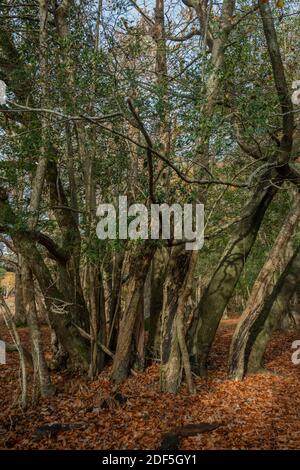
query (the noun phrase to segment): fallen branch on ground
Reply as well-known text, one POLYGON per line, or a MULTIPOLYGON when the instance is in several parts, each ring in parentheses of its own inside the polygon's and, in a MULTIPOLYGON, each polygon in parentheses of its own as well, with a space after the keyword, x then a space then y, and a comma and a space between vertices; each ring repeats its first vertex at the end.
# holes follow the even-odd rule
POLYGON ((181 438, 185 437, 194 436, 201 433, 211 431, 221 426, 221 423, 201 423, 197 424, 188 424, 184 426, 177 428, 170 432, 164 435, 162 440, 161 445, 159 450, 177 450, 179 446, 181 438))

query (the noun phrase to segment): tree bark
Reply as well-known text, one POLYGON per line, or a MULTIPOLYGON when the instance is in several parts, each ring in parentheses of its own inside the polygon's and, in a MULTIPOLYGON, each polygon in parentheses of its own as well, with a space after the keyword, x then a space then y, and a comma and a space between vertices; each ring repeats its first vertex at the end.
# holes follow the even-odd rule
POLYGON ((22 287, 22 279, 21 272, 20 259, 20 255, 19 258, 19 267, 15 272, 15 313, 14 318, 15 316, 15 322, 17 326, 24 325, 26 325, 26 315, 24 305, 22 287))
POLYGON ((267 182, 271 176, 269 169, 261 177, 260 182, 251 199, 241 214, 241 219, 225 250, 220 262, 204 292, 196 309, 196 314, 193 319, 189 332, 189 348, 192 367, 195 373, 199 375, 205 376, 207 372, 207 359, 220 321, 240 276, 247 258, 253 246, 262 221, 266 211, 278 189, 267 182))
MULTIPOLYGON (((278 235, 273 247, 256 280, 253 287, 245 309, 240 319, 232 340, 229 358, 229 374, 231 378, 238 379, 242 379, 248 369, 247 359, 249 359, 249 352, 247 355, 249 341, 254 341, 250 338, 253 326, 257 321, 263 311, 266 300, 271 293, 275 282, 275 274, 280 271, 286 262, 285 262, 288 245, 296 231, 298 224, 300 215, 299 196, 297 196, 294 204, 287 218, 278 235)), ((273 314, 276 318, 278 314, 276 305, 275 303, 273 314)))
MULTIPOLYGON (((221 83, 221 74, 224 64, 224 52, 232 26, 231 22, 235 7, 235 0, 224 0, 221 14, 220 29, 217 36, 210 43, 212 55, 211 58, 211 71, 208 77, 206 87, 206 99, 202 111, 204 119, 208 120, 212 118, 221 83)), ((180 381, 176 383, 176 376, 180 377, 181 360, 182 361, 180 348, 178 342, 179 338, 176 334, 172 341, 173 342, 172 353, 168 361, 165 355, 162 365, 164 370, 162 374, 163 379, 162 388, 171 391, 175 391, 179 387, 180 381), (170 372, 166 373, 169 368, 170 372)), ((186 269, 181 273, 181 277, 177 272, 174 282, 177 287, 177 293, 188 302, 192 295, 192 291, 191 280, 197 264, 198 256, 197 252, 186 253, 182 247, 178 252, 179 257, 185 256, 185 261, 180 263, 186 264, 186 269)), ((209 168, 211 162, 209 160, 209 141, 211 130, 209 126, 204 127, 204 131, 199 133, 196 143, 197 158, 199 165, 195 172, 197 177, 201 176, 204 168, 209 168)), ((177 313, 173 312, 174 304, 172 304, 169 311, 165 310, 166 315, 170 314, 170 318, 169 322, 173 324, 172 317, 175 321, 174 325, 181 324, 183 312, 181 312, 182 306, 177 313), (177 322, 177 316, 181 317, 177 322)), ((200 189, 197 195, 197 199, 203 203, 206 201, 206 192, 200 189)), ((196 3, 192 2, 190 6, 194 7, 199 17, 203 17, 204 13, 196 3)), ((185 364, 186 374, 190 376, 190 366, 185 359, 185 364)), ((177 299, 178 308, 182 300, 177 299)), ((193 388, 190 379, 190 389, 192 392, 193 388)), ((207 39, 207 35, 204 39, 206 44, 207 39)), ((205 15, 206 19, 208 26, 208 19, 205 15)))
POLYGON ((193 279, 192 281, 193 270, 190 270, 190 258, 180 246, 173 248, 170 257, 167 270, 168 273, 164 288, 164 301, 162 317, 162 332, 161 355, 161 390, 173 393, 177 392, 181 382, 182 370, 182 349, 184 346, 186 332, 182 330, 182 324, 187 323, 189 314, 188 303, 192 291, 193 279), (181 341, 180 346, 178 335, 178 327, 181 341))
POLYGON ((159 357, 160 353, 161 335, 161 317, 163 306, 163 293, 168 261, 168 253, 166 249, 162 248, 157 251, 152 262, 150 277, 150 304, 149 333, 147 347, 148 354, 152 357, 159 357))
POLYGON ((38 324, 34 288, 34 282, 32 272, 25 260, 22 260, 22 287, 25 310, 29 328, 32 348, 32 354, 35 377, 37 377, 39 382, 39 391, 42 397, 51 396, 55 394, 55 387, 52 385, 45 358, 42 343, 41 335, 38 324))
MULTIPOLYGON (((261 363, 267 342, 272 332, 275 327, 284 307, 286 308, 286 302, 290 300, 294 292, 299 281, 300 263, 300 246, 298 246, 278 280, 270 294, 266 297, 262 308, 258 317, 248 320, 251 322, 247 329, 247 338, 245 346, 244 361, 244 374, 248 372, 257 372, 261 367, 261 363), (278 302, 276 305, 276 298, 278 302)), ((232 378, 242 378, 241 374, 237 374, 232 378)))
POLYGON ((113 363, 112 378, 117 383, 121 382, 127 378, 132 360, 132 347, 133 333, 139 311, 139 306, 143 299, 144 291, 144 285, 149 268, 156 248, 148 243, 145 243, 142 249, 137 246, 137 251, 134 257, 131 261, 128 285, 128 300, 120 324, 116 352, 113 363))
POLYGON ((0 305, 2 309, 3 316, 7 327, 13 339, 20 358, 20 366, 21 372, 20 376, 21 384, 21 406, 26 409, 27 403, 28 392, 27 381, 27 376, 26 359, 24 350, 22 346, 18 331, 16 326, 14 320, 13 316, 11 312, 2 295, 0 293, 0 305))

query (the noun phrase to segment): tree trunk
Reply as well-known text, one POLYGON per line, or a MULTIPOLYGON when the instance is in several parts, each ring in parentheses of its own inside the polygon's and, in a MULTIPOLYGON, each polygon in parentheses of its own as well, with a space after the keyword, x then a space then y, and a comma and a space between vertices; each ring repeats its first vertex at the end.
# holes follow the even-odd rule
POLYGON ((181 352, 186 331, 182 332, 182 323, 187 324, 189 313, 188 303, 192 292, 194 265, 190 262, 190 258, 196 256, 194 251, 188 256, 181 246, 173 248, 169 261, 168 268, 168 273, 164 288, 164 302, 162 318, 161 368, 161 390, 173 393, 177 392, 181 382, 182 370, 182 356, 181 352), (178 328, 180 328, 181 340, 181 347, 178 338, 178 328), (179 322, 177 317, 180 317, 179 322))
POLYGON ((143 288, 143 294, 140 299, 138 307, 138 311, 134 328, 133 340, 133 346, 134 350, 133 355, 133 369, 142 372, 145 366, 145 335, 144 302, 144 296, 145 282, 143 288))
MULTIPOLYGON (((45 303, 49 312, 49 320, 56 333, 58 339, 67 353, 69 363, 72 368, 87 368, 88 362, 89 347, 78 331, 74 323, 78 326, 84 317, 82 313, 86 312, 85 303, 80 304, 76 298, 70 298, 69 285, 66 286, 67 291, 60 291, 52 277, 43 257, 37 248, 35 243, 35 239, 32 233, 18 227, 17 229, 11 229, 8 231, 18 252, 24 257, 38 282, 44 297, 45 303), (70 300, 66 300, 65 295, 67 295, 70 300)), ((5 191, 0 191, 0 219, 10 226, 16 219, 15 214, 10 205, 7 195, 5 191)), ((56 252, 57 260, 57 265, 63 265, 65 261, 61 254, 56 252)))
MULTIPOLYGON (((230 34, 233 14, 235 9, 235 0, 223 0, 221 19, 218 33, 210 44, 211 48, 211 70, 207 79, 205 99, 201 112, 203 121, 200 124, 198 137, 196 141, 196 149, 199 166, 196 167, 195 176, 201 179, 203 168, 209 168, 211 162, 209 160, 209 141, 211 133, 211 128, 205 124, 204 120, 208 122, 212 117, 214 112, 217 99, 219 95, 221 83, 221 74, 224 64, 224 51, 230 34)), ((162 362, 162 388, 172 391, 176 391, 180 383, 180 375, 182 347, 184 347, 185 341, 181 336, 181 349, 178 343, 179 338, 177 334, 172 339, 171 357, 168 360, 165 356, 162 362)), ((192 253, 187 253, 181 248, 178 253, 179 257, 185 256, 185 261, 181 260, 182 264, 186 265, 185 271, 178 275, 173 281, 177 287, 177 291, 186 303, 191 298, 192 290, 191 281, 198 259, 197 252, 192 253)), ((183 320, 183 315, 184 305, 179 308, 179 304, 183 303, 177 299, 171 303, 169 311, 165 312, 172 325, 181 325, 183 320), (178 308, 178 312, 173 310, 176 303, 178 308)), ((185 358, 185 370, 189 384, 190 391, 194 391, 191 379, 189 379, 190 373, 190 365, 185 358)), ((200 188, 197 195, 198 201, 206 202, 206 191, 200 188)), ((204 19, 201 15, 199 8, 192 3, 201 21, 204 19)), ((208 39, 205 33, 204 42, 208 39)), ((208 17, 205 21, 208 25, 208 17)), ((182 328, 179 333, 183 334, 182 328)), ((194 334, 197 334, 194 328, 194 334)))
MULTIPOLYGON (((274 328, 282 310, 295 291, 299 279, 300 265, 300 246, 298 246, 276 284, 270 295, 266 297, 258 317, 249 319, 249 327, 247 324, 247 336, 244 347, 244 341, 242 344, 245 350, 244 357, 244 365, 243 369, 244 373, 251 372, 257 372, 260 368, 263 355, 266 345, 271 333, 274 328), (278 298, 278 304, 274 303, 278 298)), ((234 378, 242 378, 242 373, 234 374, 234 378)), ((239 350, 238 344, 236 340, 235 345, 235 350, 239 350)), ((240 370, 236 367, 232 371, 240 370)), ((235 365, 234 360, 231 364, 235 365)))
MULTIPOLYGON (((286 315, 286 309, 296 289, 294 282, 291 282, 290 288, 286 284, 284 291, 279 294, 274 303, 271 310, 264 323, 257 335, 252 345, 248 360, 246 373, 252 373, 258 372, 264 370, 263 363, 263 357, 269 341, 274 331, 276 330, 280 323, 280 319, 286 315)), ((285 281, 287 283, 293 280, 290 278, 285 281)))
POLYGON ((144 285, 149 268, 155 251, 155 247, 145 243, 142 249, 137 248, 137 253, 131 261, 128 284, 128 301, 120 323, 116 352, 113 363, 112 378, 117 383, 121 382, 127 378, 132 358, 132 342, 134 329, 139 311, 140 302, 142 302, 144 293, 144 285))
POLYGON ((231 378, 242 379, 245 374, 247 369, 246 350, 248 347, 249 336, 253 325, 259 317, 264 307, 265 300, 271 293, 275 283, 274 276, 287 261, 285 262, 288 245, 298 225, 300 213, 299 198, 298 196, 289 215, 279 233, 272 249, 254 284, 245 309, 240 319, 232 340, 229 359, 229 374, 231 378))
POLYGON ((89 348, 87 342, 82 338, 75 325, 80 326, 81 316, 78 316, 78 311, 76 299, 70 301, 66 300, 61 291, 56 287, 48 268, 45 264, 43 258, 33 242, 23 234, 16 234, 14 240, 16 245, 28 263, 34 275, 38 281, 49 313, 49 320, 53 329, 54 329, 58 340, 68 355, 68 363, 70 367, 76 369, 81 368, 88 369, 89 348))
POLYGON ((235 287, 239 279, 247 258, 252 248, 264 216, 277 190, 274 185, 269 185, 268 181, 271 175, 269 170, 263 174, 259 183, 251 199, 241 214, 241 220, 230 240, 227 246, 219 264, 203 294, 198 306, 192 323, 189 332, 189 348, 192 367, 195 373, 199 375, 205 376, 207 372, 207 361, 211 346, 215 337, 216 332, 224 311, 231 297, 235 287))
POLYGON ((37 377, 39 382, 39 390, 42 397, 54 395, 55 391, 55 387, 52 385, 43 351, 41 335, 38 324, 34 288, 34 282, 31 269, 28 266, 24 258, 22 261, 22 287, 25 311, 28 323, 32 347, 32 354, 35 377, 37 377))
POLYGON ((147 349, 149 356, 158 358, 160 354, 161 334, 161 317, 163 306, 163 300, 164 282, 165 282, 168 260, 168 252, 164 247, 157 251, 152 262, 150 277, 150 316, 149 333, 147 345, 147 349))
POLYGON ((105 359, 105 355, 103 351, 99 349, 98 342, 104 345, 107 343, 106 326, 105 307, 102 277, 99 268, 89 263, 87 267, 88 273, 87 273, 89 281, 88 284, 89 311, 90 315, 90 325, 91 347, 91 358, 90 371, 89 373, 90 377, 94 377, 103 370, 105 359))
POLYGON ((112 271, 111 276, 112 278, 110 291, 111 293, 111 297, 109 305, 109 329, 108 346, 110 350, 115 351, 116 349, 117 338, 119 329, 119 319, 121 307, 122 276, 124 257, 124 251, 116 253, 114 257, 112 271))
POLYGON ((21 406, 26 409, 27 403, 27 376, 26 359, 24 349, 22 346, 21 342, 16 325, 15 324, 13 315, 5 301, 3 297, 0 292, 0 306, 2 307, 3 311, 2 311, 5 323, 13 339, 20 358, 20 365, 21 397, 21 406))
POLYGON ((26 325, 26 315, 24 305, 22 287, 22 280, 21 273, 20 260, 20 256, 19 258, 19 267, 15 272, 15 311, 14 320, 16 325, 19 326, 23 325, 22 326, 26 325))

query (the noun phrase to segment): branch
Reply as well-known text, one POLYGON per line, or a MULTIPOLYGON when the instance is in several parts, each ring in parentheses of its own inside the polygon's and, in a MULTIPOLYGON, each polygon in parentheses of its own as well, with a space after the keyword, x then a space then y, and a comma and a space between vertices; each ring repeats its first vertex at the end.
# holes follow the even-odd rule
MULTIPOLYGON (((90 341, 91 341, 91 335, 89 334, 77 325, 76 324, 72 322, 72 323, 78 331, 82 337, 90 341)), ((98 340, 97 339, 97 344, 103 351, 106 354, 113 359, 115 355, 104 345, 98 340)), ((132 369, 130 369, 130 372, 133 374, 131 375, 137 376, 138 374, 132 369)))
MULTIPOLYGON (((8 239, 4 236, 0 234, 0 241, 6 245, 9 250, 15 253, 16 253, 16 250, 12 242, 13 241, 6 240, 8 239)), ((0 232, 5 232, 5 230, 1 230, 1 226, 0 228, 0 232)))
MULTIPOLYGON (((14 271, 18 270, 19 268, 19 264, 15 261, 12 260, 6 256, 1 255, 0 258, 0 262, 5 268, 6 270, 6 264, 11 265, 14 271)), ((11 269, 10 267, 9 269, 11 269)))
POLYGON ((133 103, 129 97, 127 100, 128 107, 137 123, 139 129, 143 135, 146 141, 147 145, 148 172, 149 176, 149 192, 151 200, 155 204, 156 200, 154 193, 154 178, 153 161, 152 154, 153 146, 152 141, 145 127, 133 105, 133 103))
POLYGON ((100 116, 95 117, 82 115, 69 115, 53 109, 45 108, 35 108, 23 105, 7 100, 8 103, 15 106, 20 109, 0 109, 1 112, 32 112, 52 114, 65 119, 74 121, 79 120, 89 119, 100 120, 108 120, 112 118, 122 116, 122 113, 118 112, 100 116))
POLYGON ((232 23, 232 27, 235 27, 248 16, 252 14, 258 10, 259 6, 257 5, 255 6, 243 15, 236 20, 236 21, 232 23))
POLYGON ((260 1, 259 6, 265 37, 272 66, 273 74, 278 97, 280 103, 283 116, 282 118, 283 124, 283 136, 281 140, 280 147, 281 153, 280 157, 281 161, 287 160, 289 154, 292 149, 294 126, 293 106, 291 100, 285 76, 285 73, 278 42, 271 9, 268 3, 266 4, 260 1))
POLYGON ((27 232, 32 235, 33 240, 37 241, 40 245, 44 246, 53 257, 57 260, 63 263, 67 263, 67 258, 63 250, 47 235, 40 232, 27 232))
MULTIPOLYGON (((156 150, 152 148, 152 153, 164 162, 168 166, 173 169, 177 176, 185 182, 189 184, 209 185, 214 184, 229 186, 242 188, 244 187, 248 187, 247 184, 239 183, 234 183, 226 181, 218 180, 210 179, 212 180, 192 180, 187 177, 170 161, 163 155, 156 150)), ((120 132, 115 130, 93 121, 92 119, 87 119, 98 127, 130 142, 142 149, 147 150, 147 146, 140 143, 128 136, 120 132)))
POLYGON ((153 26, 154 26, 154 21, 147 15, 146 14, 138 5, 134 0, 129 0, 129 1, 132 5, 141 15, 145 20, 153 26))
POLYGON ((201 33, 202 37, 204 38, 209 51, 212 51, 214 39, 214 37, 210 27, 208 23, 208 19, 210 11, 210 7, 207 7, 207 2, 203 2, 203 0, 181 0, 187 6, 194 9, 200 21, 201 33))
POLYGON ((245 141, 242 134, 241 127, 239 120, 239 117, 236 112, 233 112, 232 115, 233 128, 236 140, 241 149, 247 154, 256 159, 261 159, 262 155, 262 153, 260 148, 261 147, 252 145, 245 141))
POLYGON ((176 42, 183 42, 197 35, 201 35, 201 31, 199 30, 192 30, 192 31, 186 34, 187 35, 177 36, 167 35, 166 38, 168 40, 176 42))

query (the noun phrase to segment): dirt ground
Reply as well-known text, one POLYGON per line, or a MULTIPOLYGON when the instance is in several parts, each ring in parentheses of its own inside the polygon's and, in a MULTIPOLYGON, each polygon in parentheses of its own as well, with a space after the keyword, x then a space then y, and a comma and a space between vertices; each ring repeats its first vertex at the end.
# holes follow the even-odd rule
MULTIPOLYGON (((203 422, 219 422, 222 426, 211 432, 181 440, 181 449, 300 449, 300 365, 294 365, 291 360, 293 340, 300 339, 300 332, 276 332, 267 350, 265 366, 277 374, 259 374, 251 376, 240 382, 234 382, 227 379, 226 368, 229 347, 236 320, 223 320, 210 360, 210 370, 208 379, 197 379, 197 394, 189 397, 185 385, 177 395, 159 393, 159 368, 157 364, 148 367, 144 373, 128 379, 120 388, 121 394, 127 398, 126 403, 119 405, 113 402, 103 409, 103 401, 111 396, 112 385, 109 380, 109 367, 94 381, 59 373, 51 373, 58 390, 57 396, 28 405, 27 411, 21 410, 18 404, 20 392, 18 354, 7 354, 7 365, 0 365, 0 449, 158 449, 163 435, 179 425, 203 422), (36 434, 37 427, 52 423, 80 423, 81 429, 67 430, 52 436, 41 437, 36 434)), ((19 329, 22 340, 29 347, 28 329, 19 329)), ((0 324, 0 336, 10 342, 6 327, 0 324)), ((42 328, 45 342, 49 348, 49 334, 47 328, 42 328)), ((51 358, 48 350, 47 359, 51 358)))

